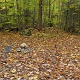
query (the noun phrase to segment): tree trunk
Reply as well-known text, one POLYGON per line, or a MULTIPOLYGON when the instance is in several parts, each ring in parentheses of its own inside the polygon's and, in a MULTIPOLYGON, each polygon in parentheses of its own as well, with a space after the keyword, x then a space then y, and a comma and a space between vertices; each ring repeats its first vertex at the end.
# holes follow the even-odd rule
MULTIPOLYGON (((8 13, 7 8, 7 4, 5 4, 5 15, 7 16, 7 11, 8 13)), ((8 21, 8 18, 6 18, 6 21, 8 21)), ((5 3, 8 1, 5 0, 5 3)))
POLYGON ((49 0, 49 22, 51 18, 51 1, 49 0))
POLYGON ((38 29, 39 31, 42 30, 42 0, 39 0, 39 6, 38 19, 38 29))
POLYGON ((17 17, 16 15, 17 19, 18 30, 22 30, 20 28, 21 24, 20 23, 20 19, 18 11, 19 9, 18 0, 16 0, 16 4, 17 12, 17 17))
POLYGON ((36 17, 35 10, 35 6, 33 12, 34 13, 32 19, 32 27, 35 28, 35 15, 36 17))

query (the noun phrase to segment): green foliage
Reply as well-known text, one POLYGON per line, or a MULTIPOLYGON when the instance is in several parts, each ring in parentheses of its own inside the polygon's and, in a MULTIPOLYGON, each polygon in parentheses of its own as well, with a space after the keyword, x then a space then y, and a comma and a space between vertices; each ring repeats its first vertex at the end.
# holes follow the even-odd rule
POLYGON ((75 30, 75 32, 80 34, 80 27, 76 27, 75 30))
MULTIPOLYGON (((19 31, 23 31, 25 32, 22 33, 26 35, 29 34, 30 36, 30 33, 28 33, 30 31, 25 31, 26 30, 25 29, 33 27, 36 28, 38 27, 38 17, 39 3, 38 5, 39 0, 4 0, 2 1, 0 0, 0 30, 16 31, 21 30, 19 31)), ((79 34, 80 30, 80 0, 43 0, 42 9, 42 21, 44 29, 46 27, 55 27, 53 26, 57 27, 55 26, 62 28, 60 29, 65 29, 65 31, 70 32, 76 32, 76 33, 78 32, 79 34)))
POLYGON ((79 33, 80 31, 80 5, 77 4, 80 2, 76 1, 72 2, 74 1, 70 2, 67 3, 70 5, 68 5, 66 10, 65 8, 62 16, 63 17, 65 18, 62 20, 66 21, 63 23, 65 23, 64 27, 65 31, 73 33, 79 33))
POLYGON ((31 36, 32 34, 30 29, 27 29, 19 33, 22 35, 27 36, 31 36))
POLYGON ((41 38, 45 38, 45 39, 50 37, 50 34, 45 33, 41 32, 36 32, 34 35, 33 33, 31 37, 41 38))

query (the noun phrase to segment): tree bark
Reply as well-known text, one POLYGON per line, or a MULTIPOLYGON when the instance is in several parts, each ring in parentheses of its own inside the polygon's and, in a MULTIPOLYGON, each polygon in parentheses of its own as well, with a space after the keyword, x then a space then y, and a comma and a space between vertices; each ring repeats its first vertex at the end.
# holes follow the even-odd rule
POLYGON ((42 30, 42 0, 39 0, 39 6, 38 19, 38 29, 39 31, 42 30))

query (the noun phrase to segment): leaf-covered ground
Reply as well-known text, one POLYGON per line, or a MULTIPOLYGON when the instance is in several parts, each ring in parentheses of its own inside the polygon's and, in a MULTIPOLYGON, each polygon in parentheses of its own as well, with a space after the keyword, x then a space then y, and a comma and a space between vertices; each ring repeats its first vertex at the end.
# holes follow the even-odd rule
POLYGON ((38 33, 37 35, 32 35, 34 36, 28 37, 22 36, 18 34, 14 34, 10 33, 8 34, 4 33, 0 33, 0 80, 80 80, 80 35, 76 36, 77 35, 64 34, 66 35, 62 34, 61 33, 58 37, 57 35, 53 37, 48 37, 50 35, 42 34, 42 35, 38 33), (16 52, 16 48, 22 43, 26 43, 32 50, 32 52, 24 54, 25 53, 16 52), (12 52, 7 54, 4 53, 4 48, 6 45, 10 45, 12 48, 12 52), (47 37, 45 37, 46 35, 47 37))

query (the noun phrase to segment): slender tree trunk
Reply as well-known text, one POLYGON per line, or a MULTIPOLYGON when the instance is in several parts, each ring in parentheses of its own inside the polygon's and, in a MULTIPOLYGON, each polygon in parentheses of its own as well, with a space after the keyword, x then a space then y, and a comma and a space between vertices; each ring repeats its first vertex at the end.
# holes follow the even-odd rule
POLYGON ((49 16, 48 14, 49 22, 49 28, 51 25, 51 0, 49 0, 49 16))
POLYGON ((32 23, 32 27, 35 28, 35 6, 33 11, 34 15, 33 13, 32 23))
POLYGON ((51 0, 49 0, 49 18, 48 16, 49 20, 50 22, 51 14, 51 0))
MULTIPOLYGON (((5 10, 6 10, 5 14, 7 17, 7 5, 5 4, 5 10)), ((8 21, 8 18, 5 20, 8 21)), ((7 1, 5 0, 5 1, 6 4, 7 1)))
POLYGON ((42 30, 42 0, 39 0, 39 6, 38 19, 38 29, 39 31, 42 30))
POLYGON ((16 0, 16 4, 17 12, 17 17, 16 15, 17 19, 18 30, 20 30, 20 20, 18 11, 19 9, 18 0, 16 0))

